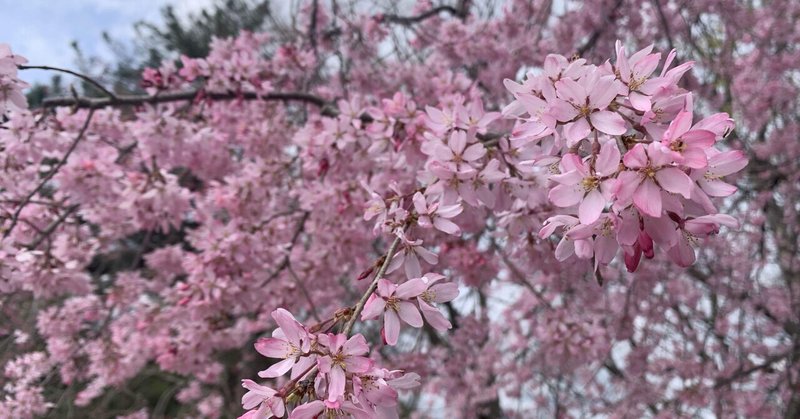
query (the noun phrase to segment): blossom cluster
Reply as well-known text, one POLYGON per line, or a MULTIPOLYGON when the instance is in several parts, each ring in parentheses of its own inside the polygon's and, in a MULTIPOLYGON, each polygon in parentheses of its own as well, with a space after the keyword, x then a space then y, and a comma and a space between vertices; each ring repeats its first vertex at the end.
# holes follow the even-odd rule
POLYGON ((725 197, 735 192, 735 187, 723 181, 723 177, 740 171, 748 162, 739 150, 720 151, 719 144, 733 128, 733 120, 725 113, 713 114, 693 124, 693 94, 677 86, 680 79, 693 66, 692 61, 671 68, 676 52, 670 52, 659 74, 654 74, 662 56, 652 52, 652 45, 628 56, 621 43, 617 42, 615 63, 606 62, 598 66, 589 64, 583 59, 569 60, 559 55, 548 55, 541 74, 530 73, 522 84, 507 80, 506 85, 516 99, 504 109, 504 114, 517 120, 510 142, 515 146, 530 149, 528 166, 546 170, 549 201, 563 212, 546 220, 539 236, 545 238, 561 228, 562 234, 555 254, 560 261, 573 256, 593 260, 596 266, 611 263, 621 247, 628 270, 635 271, 642 256, 653 258, 656 246, 664 250, 675 264, 686 267, 695 262, 694 246, 701 239, 719 231, 720 226, 738 227, 737 221, 728 215, 718 213, 710 197, 725 197))
POLYGON ((18 66, 26 63, 27 61, 24 57, 12 53, 10 46, 0 42, 0 118, 9 111, 19 111, 27 108, 27 100, 22 91, 30 85, 18 78, 18 66))
POLYGON ((327 417, 337 417, 349 415, 356 418, 397 417, 398 390, 405 390, 417 386, 419 378, 418 374, 378 367, 373 360, 367 357, 370 347, 362 334, 356 334, 348 338, 346 334, 320 331, 323 326, 330 332, 334 324, 322 324, 309 328, 302 325, 285 309, 277 309, 271 315, 279 326, 274 330, 271 337, 258 340, 255 344, 256 351, 267 357, 281 360, 259 373, 261 378, 273 378, 280 377, 291 371, 290 381, 277 390, 258 384, 251 380, 244 380, 243 385, 248 391, 242 399, 243 407, 250 410, 241 417, 248 419, 282 417, 288 412, 291 419, 311 419, 323 414, 327 417))

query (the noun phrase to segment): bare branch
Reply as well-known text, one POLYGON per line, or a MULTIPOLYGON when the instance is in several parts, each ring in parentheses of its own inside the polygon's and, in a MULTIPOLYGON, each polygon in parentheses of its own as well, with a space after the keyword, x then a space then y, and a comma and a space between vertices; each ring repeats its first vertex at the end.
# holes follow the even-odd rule
POLYGON ((237 99, 275 101, 296 101, 308 103, 316 106, 325 109, 328 102, 321 98, 312 94, 300 92, 277 92, 260 95, 254 92, 204 92, 200 90, 190 90, 186 91, 170 92, 154 95, 123 95, 106 98, 68 97, 56 97, 44 99, 42 103, 43 107, 71 106, 77 108, 98 109, 110 106, 136 106, 146 104, 155 104, 182 101, 190 101, 195 99, 201 94, 213 100, 232 100, 237 99))
POLYGON ((381 22, 394 23, 402 25, 410 25, 421 22, 432 17, 437 16, 441 13, 447 13, 460 18, 464 18, 466 15, 466 10, 460 10, 452 6, 443 5, 431 9, 418 15, 412 16, 402 16, 391 14, 386 14, 381 16, 381 22))
POLYGON ((69 207, 55 220, 43 230, 41 232, 37 238, 33 241, 25 246, 32 250, 36 248, 55 231, 57 227, 63 223, 66 219, 68 217, 77 210, 79 206, 76 204, 69 207))
POLYGON ((70 70, 57 67, 47 66, 37 66, 19 65, 18 68, 22 70, 32 69, 36 69, 54 71, 61 72, 75 76, 91 84, 110 98, 116 98, 117 96, 97 81, 90 77, 86 75, 70 70))
POLYGON ((89 126, 94 113, 94 109, 91 109, 81 129, 76 137, 70 145, 63 157, 44 177, 37 186, 25 197, 21 201, 12 217, 11 222, 7 230, 3 233, 3 238, 8 237, 18 222, 21 212, 30 201, 55 175, 66 162, 72 153, 83 138, 89 126))
POLYGON ((370 297, 377 287, 378 282, 384 275, 393 258, 394 255, 400 242, 400 237, 397 237, 392 243, 387 251, 382 265, 375 276, 369 287, 355 306, 349 319, 342 331, 342 334, 349 335, 357 319, 364 307, 369 297, 370 297))
POLYGON ((594 30, 584 44, 578 48, 577 53, 578 56, 582 56, 594 47, 605 30, 609 27, 613 26, 614 16, 619 8, 620 8, 623 2, 622 0, 617 0, 613 7, 609 11, 604 20, 603 24, 594 30))

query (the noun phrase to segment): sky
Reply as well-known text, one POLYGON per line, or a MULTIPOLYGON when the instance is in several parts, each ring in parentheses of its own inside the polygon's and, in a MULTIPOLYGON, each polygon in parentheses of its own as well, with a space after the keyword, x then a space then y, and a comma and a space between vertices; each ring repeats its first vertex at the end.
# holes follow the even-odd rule
MULTIPOLYGON (((76 69, 74 52, 70 46, 72 41, 77 41, 87 56, 110 57, 109 52, 102 39, 102 34, 105 30, 115 39, 131 39, 134 33, 133 24, 141 20, 160 22, 160 8, 171 3, 181 17, 212 4, 214 0, 0 0, 0 43, 9 43, 13 52, 26 57, 31 65, 46 65, 76 69)), ((27 70, 22 78, 29 82, 46 82, 51 78, 51 73, 38 70, 27 70)))

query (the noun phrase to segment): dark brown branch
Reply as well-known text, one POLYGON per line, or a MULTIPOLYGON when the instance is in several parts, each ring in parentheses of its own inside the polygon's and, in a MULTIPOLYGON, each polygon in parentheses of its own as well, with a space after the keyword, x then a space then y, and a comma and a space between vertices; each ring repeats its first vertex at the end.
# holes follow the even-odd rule
POLYGON ((593 31, 586 42, 582 46, 578 48, 577 53, 578 56, 582 56, 594 47, 605 30, 609 27, 613 26, 614 16, 619 8, 620 8, 623 2, 622 0, 617 0, 614 5, 606 16, 602 25, 593 31))
POLYGON ((19 217, 22 211, 30 201, 55 175, 66 162, 72 153, 83 138, 90 124, 92 118, 95 110, 91 109, 80 131, 67 150, 62 158, 44 177, 37 186, 25 197, 21 201, 12 217, 10 225, 3 235, 4 238, 9 236, 19 220, 19 217))
POLYGON ((774 364, 788 357, 792 353, 784 353, 782 354, 774 355, 767 358, 763 363, 752 366, 748 368, 740 368, 735 371, 728 377, 717 379, 714 388, 717 389, 732 384, 732 383, 753 373, 770 367, 774 364))
MULTIPOLYGON (((42 103, 42 107, 50 107, 67 106, 79 108, 98 109, 110 106, 136 106, 146 104, 155 104, 182 101, 192 101, 201 94, 201 90, 190 90, 188 91, 168 92, 155 95, 123 95, 105 98, 71 97, 56 97, 44 99, 42 103)), ((253 92, 204 92, 205 97, 215 100, 233 100, 237 99, 275 101, 296 101, 309 103, 325 110, 327 103, 324 99, 309 93, 297 92, 277 92, 260 95, 253 92)))
POLYGON ((391 14, 386 14, 381 16, 381 22, 394 23, 402 25, 409 25, 421 22, 432 17, 437 16, 441 13, 447 13, 460 18, 464 18, 466 15, 466 10, 460 10, 451 6, 443 5, 431 9, 418 15, 412 16, 402 16, 391 14))
POLYGON ((670 50, 674 49, 674 45, 668 21, 667 22, 666 16, 661 5, 660 0, 653 0, 654 3, 659 16, 659 19, 664 31, 664 34, 667 39, 670 50))
POLYGON ((291 252, 305 228, 305 224, 311 213, 305 210, 299 221, 291 239, 287 253, 275 269, 262 284, 261 286, 268 284, 282 272, 290 267, 290 258, 291 252))
POLYGON ((110 98, 116 98, 116 95, 101 84, 99 82, 88 76, 71 70, 56 67, 48 66, 37 66, 19 65, 18 68, 22 70, 33 69, 37 69, 44 70, 61 72, 75 76, 89 83, 102 92, 110 98))
POLYGON ((41 232, 37 238, 29 244, 25 245, 27 248, 32 250, 36 248, 55 231, 58 226, 65 221, 67 217, 77 210, 79 206, 76 204, 69 207, 55 220, 43 230, 41 232))

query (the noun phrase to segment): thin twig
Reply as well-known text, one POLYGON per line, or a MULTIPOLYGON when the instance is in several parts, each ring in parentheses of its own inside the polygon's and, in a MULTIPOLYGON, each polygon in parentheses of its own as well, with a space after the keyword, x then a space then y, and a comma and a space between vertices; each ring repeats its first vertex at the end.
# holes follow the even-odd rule
POLYGON ((304 229, 305 224, 310 215, 310 212, 304 211, 302 216, 292 237, 286 254, 281 262, 262 284, 261 286, 266 285, 279 275, 284 270, 290 266, 290 255, 292 250, 304 229))
POLYGON ((32 69, 36 69, 54 71, 66 73, 77 77, 91 84, 110 98, 116 98, 117 96, 93 78, 83 74, 70 70, 57 67, 47 66, 39 66, 19 65, 18 68, 22 70, 32 69))
POLYGON ((409 25, 421 22, 432 17, 437 16, 441 13, 448 13, 454 16, 461 18, 465 16, 466 12, 462 10, 459 10, 452 6, 444 5, 433 8, 418 15, 412 16, 403 16, 392 14, 385 14, 380 17, 381 22, 394 23, 404 25, 409 25))
POLYGON ((55 220, 44 229, 40 233, 38 237, 34 241, 24 246, 32 250, 36 248, 48 237, 53 233, 58 226, 66 220, 66 218, 78 209, 79 205, 76 204, 69 207, 55 220))
POLYGON ((613 7, 610 10, 605 17, 604 21, 601 26, 594 30, 587 41, 582 46, 578 48, 577 53, 578 56, 582 56, 596 45, 600 37, 607 28, 613 26, 614 16, 618 9, 622 6, 623 0, 617 0, 613 7))
POLYGON ((312 315, 318 323, 322 321, 318 313, 316 306, 313 301, 304 283, 292 268, 291 264, 290 262, 287 268, 290 275, 294 281, 298 286, 308 302, 312 315))
POLYGON ((62 158, 44 177, 34 190, 31 191, 26 197, 22 199, 11 219, 11 223, 8 228, 3 234, 3 238, 8 237, 18 222, 21 212, 30 201, 55 175, 66 162, 72 153, 77 147, 78 143, 82 140, 90 124, 90 122, 94 114, 93 108, 89 113, 79 133, 73 141, 62 158))
POLYGON ((664 35, 666 36, 670 50, 674 49, 674 45, 669 25, 659 0, 653 0, 653 4, 654 3, 659 16, 659 19, 664 31, 664 35))
POLYGON ((343 329, 342 334, 349 335, 356 321, 368 299, 370 297, 377 287, 378 282, 384 275, 387 269, 390 264, 400 242, 400 237, 397 237, 392 243, 387 251, 382 265, 368 288, 354 308, 350 318, 343 329))

